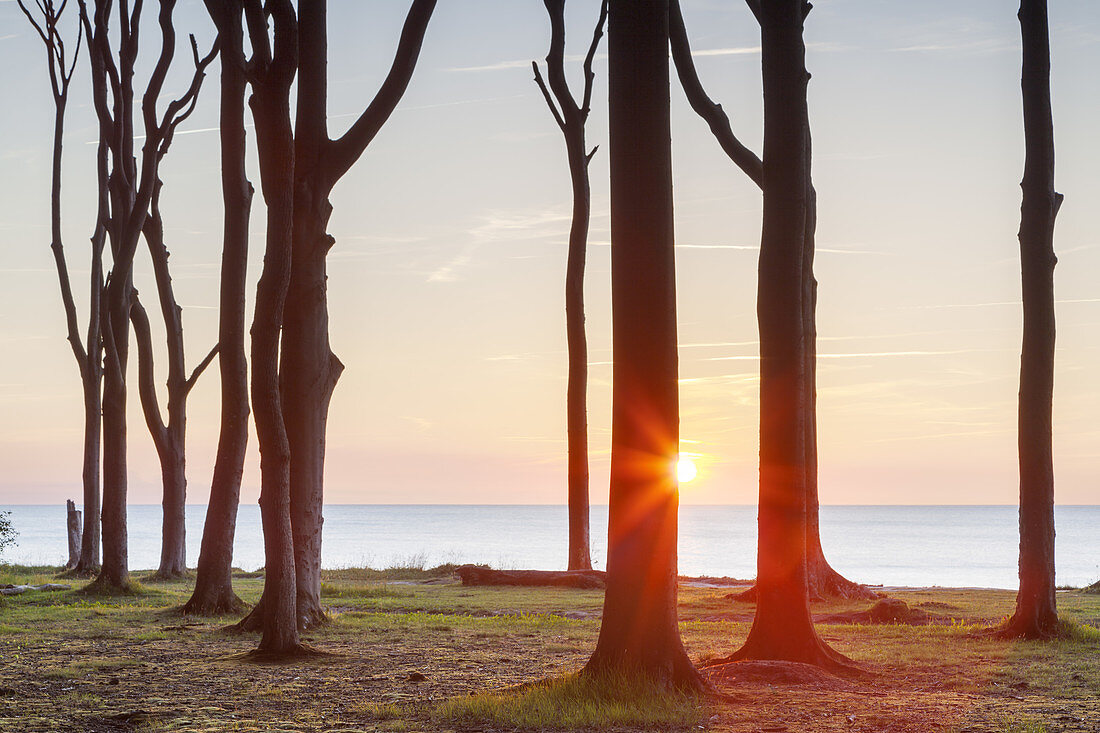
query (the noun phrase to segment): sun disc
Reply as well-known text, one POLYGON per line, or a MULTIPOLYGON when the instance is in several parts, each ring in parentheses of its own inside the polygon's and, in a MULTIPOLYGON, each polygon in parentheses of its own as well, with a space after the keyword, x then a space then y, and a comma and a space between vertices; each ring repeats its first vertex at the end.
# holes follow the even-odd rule
POLYGON ((676 466, 677 479, 679 483, 686 483, 691 481, 697 477, 697 468, 693 460, 688 456, 680 455, 677 461, 676 466))

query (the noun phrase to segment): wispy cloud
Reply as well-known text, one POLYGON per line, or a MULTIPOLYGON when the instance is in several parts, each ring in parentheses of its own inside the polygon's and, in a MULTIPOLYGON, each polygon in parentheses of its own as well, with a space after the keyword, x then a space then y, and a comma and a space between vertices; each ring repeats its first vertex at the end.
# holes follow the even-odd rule
MULTIPOLYGON (((1021 306, 1023 301, 1017 300, 1011 301, 1003 301, 976 303, 932 304, 909 306, 906 308, 927 310, 940 309, 971 308, 981 308, 1011 306, 1021 306)), ((1100 298, 1081 298, 1079 299, 1059 299, 1054 302, 1057 304, 1069 304, 1100 303, 1100 298)))
MULTIPOLYGON (((948 355, 967 353, 975 353, 989 350, 975 349, 962 349, 960 350, 925 351, 912 350, 908 351, 889 351, 845 353, 818 353, 816 358, 821 359, 881 358, 886 357, 921 356, 948 355)), ((736 356, 712 357, 704 360, 708 361, 757 361, 761 358, 757 355, 734 355, 736 356)))
MULTIPOLYGON (((466 72, 481 72, 514 69, 529 69, 534 59, 515 59, 499 61, 491 64, 445 68, 444 71, 461 73, 466 72)), ((692 57, 711 57, 760 54, 761 50, 760 46, 749 46, 745 47, 731 47, 693 50, 692 57)), ((584 61, 585 55, 576 54, 565 56, 564 60, 568 63, 578 63, 584 61)), ((599 53, 593 57, 598 60, 607 60, 607 53, 599 53)))

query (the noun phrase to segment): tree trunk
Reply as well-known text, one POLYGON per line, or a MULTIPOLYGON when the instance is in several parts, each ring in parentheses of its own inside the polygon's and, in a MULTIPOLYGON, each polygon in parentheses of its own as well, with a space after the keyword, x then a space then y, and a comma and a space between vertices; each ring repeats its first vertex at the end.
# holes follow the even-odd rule
POLYGON ((81 512, 76 509, 74 500, 67 500, 66 505, 66 517, 68 556, 68 560, 65 566, 67 568, 73 568, 78 564, 80 553, 80 540, 81 512))
POLYGON ((640 673, 668 686, 699 689, 705 684, 684 650, 678 629, 676 556, 678 491, 673 467, 678 453, 678 383, 668 58, 668 0, 611 0, 609 7, 609 73, 613 334, 613 422, 606 589, 603 618, 596 648, 583 673, 590 675, 640 673))
POLYGON ((590 570, 591 566, 589 525, 590 519, 587 404, 586 400, 588 355, 585 328, 584 299, 584 275, 590 215, 590 193, 587 157, 584 148, 584 130, 582 126, 568 145, 568 154, 573 197, 572 220, 569 237, 565 296, 568 361, 567 400, 568 505, 569 519, 568 570, 590 570))
MULTIPOLYGON (((80 557, 74 571, 82 575, 95 574, 100 567, 100 517, 101 511, 100 496, 101 406, 101 392, 102 376, 99 363, 92 365, 89 358, 88 367, 95 370, 96 374, 85 376, 82 380, 84 397, 85 424, 84 429, 82 473, 83 485, 83 526, 80 557)), ((101 350, 98 343, 94 347, 94 358, 98 361, 101 357, 101 350)))
POLYGON ((186 495, 186 479, 183 430, 169 430, 169 448, 166 455, 160 456, 163 494, 162 501, 162 536, 160 564, 154 576, 159 579, 169 579, 182 577, 186 572, 186 519, 185 515, 186 495))
POLYGON ((109 589, 122 590, 129 587, 126 504, 127 490, 127 427, 126 414, 127 392, 124 378, 128 357, 130 294, 131 287, 127 279, 112 282, 107 289, 107 309, 105 343, 107 366, 104 377, 103 414, 103 477, 102 522, 103 560, 97 583, 109 589))
POLYGON ((1055 595, 1055 568, 1054 479, 1052 449, 1052 407, 1054 376, 1055 340, 1054 270, 1056 262, 1053 246, 1055 220, 1063 198, 1054 189, 1055 148, 1050 95, 1050 65, 1049 32, 1046 0, 1022 0, 1019 13, 1023 43, 1022 85, 1026 152, 1019 237, 1022 267, 1023 333, 1020 380, 1018 440, 1020 476, 1020 543, 1019 570, 1020 584, 1015 612, 1000 632, 1005 637, 1048 638, 1059 633, 1055 595))
POLYGON ((248 436, 248 367, 245 349, 245 299, 249 222, 253 192, 245 171, 246 144, 244 98, 246 90, 244 63, 242 20, 243 6, 239 0, 227 3, 207 2, 218 29, 222 55, 220 127, 224 223, 219 312, 219 365, 221 384, 221 410, 219 439, 198 564, 195 591, 182 610, 189 614, 214 615, 239 611, 243 605, 232 589, 232 563, 235 528, 248 436))
POLYGON ((807 294, 807 228, 812 222, 807 85, 803 23, 808 7, 802 0, 778 0, 760 5, 764 102, 763 215, 758 284, 758 312, 761 356, 760 439, 760 483, 757 594, 757 608, 747 641, 731 658, 793 661, 828 666, 842 664, 845 658, 828 648, 815 632, 810 614, 807 578, 807 522, 809 409, 806 336, 807 294))
POLYGON ((251 101, 256 128, 262 192, 267 206, 266 256, 258 285, 252 330, 252 399, 261 463, 261 489, 260 502, 265 548, 265 580, 262 601, 262 636, 256 655, 263 657, 296 655, 304 651, 298 633, 293 539, 290 512, 290 454, 279 384, 279 344, 292 259, 294 210, 294 147, 290 116, 290 88, 298 63, 297 19, 291 0, 270 0, 264 8, 258 0, 247 0, 245 10, 256 70, 251 101), (268 13, 274 21, 274 49, 268 38, 268 13))
MULTIPOLYGON (((809 590, 812 598, 837 597, 871 599, 878 597, 869 588, 845 579, 828 564, 821 547, 819 527, 818 472, 816 422, 816 318, 817 284, 813 274, 814 243, 816 228, 816 195, 811 182, 808 194, 803 273, 805 291, 804 295, 806 354, 806 392, 809 397, 805 422, 806 435, 807 507, 807 557, 809 590)), ((711 100, 701 84, 693 60, 678 0, 670 0, 670 39, 672 54, 681 84, 694 111, 704 119, 725 153, 758 186, 763 186, 763 166, 759 158, 738 140, 722 107, 711 100)), ((737 596, 743 600, 755 600, 755 587, 737 596)), ((807 125, 807 147, 811 143, 807 125)))

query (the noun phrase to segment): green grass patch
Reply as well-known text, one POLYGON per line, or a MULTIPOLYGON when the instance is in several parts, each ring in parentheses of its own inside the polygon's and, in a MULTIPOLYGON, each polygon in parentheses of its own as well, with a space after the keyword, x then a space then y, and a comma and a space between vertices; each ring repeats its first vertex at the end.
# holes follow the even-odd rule
POLYGON ((454 698, 436 706, 432 712, 433 719, 440 722, 487 724, 512 728, 570 730, 627 726, 648 729, 686 729, 700 724, 707 716, 710 710, 705 698, 698 695, 670 691, 641 675, 619 675, 596 678, 578 675, 539 683, 518 691, 454 698))
POLYGON ((43 671, 43 676, 49 679, 70 679, 82 677, 88 674, 103 671, 115 671, 130 667, 144 666, 143 662, 135 659, 122 657, 115 658, 103 657, 93 657, 75 661, 63 667, 51 668, 43 671))
POLYGON ((411 598, 414 594, 410 592, 397 590, 385 584, 374 584, 362 586, 353 586, 331 583, 321 582, 321 597, 326 598, 411 598))

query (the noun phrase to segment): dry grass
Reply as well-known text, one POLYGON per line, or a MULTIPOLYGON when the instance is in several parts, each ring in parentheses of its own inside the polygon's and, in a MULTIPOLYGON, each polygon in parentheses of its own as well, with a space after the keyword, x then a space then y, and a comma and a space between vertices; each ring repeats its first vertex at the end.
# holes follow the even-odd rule
MULTIPOLYGON (((876 675, 846 688, 749 684, 722 689, 729 697, 711 702, 702 718, 696 704, 659 708, 650 697, 626 694, 626 702, 579 687, 569 676, 584 663, 596 640, 602 598, 599 592, 552 588, 465 588, 454 583, 440 584, 441 572, 405 567, 393 572, 348 569, 324 574, 334 622, 308 635, 307 642, 336 656, 283 665, 249 665, 234 656, 254 648, 257 638, 223 632, 237 617, 182 621, 172 610, 187 599, 193 579, 161 583, 130 596, 90 596, 76 591, 14 595, 0 611, 0 730, 112 732, 134 730, 243 731, 483 730, 592 727, 617 730, 684 727, 736 732, 766 729, 819 733, 862 731, 1028 733, 1100 729, 1100 597, 1075 591, 1059 593, 1059 609, 1074 631, 1074 639, 1052 643, 1008 642, 975 638, 972 632, 1009 614, 1014 594, 1001 591, 910 590, 890 594, 939 617, 926 627, 823 625, 818 630, 835 648, 867 665, 876 675), (522 696, 493 695, 508 687, 545 679, 558 681, 522 696), (634 698, 646 704, 632 710, 625 704, 634 698)), ((730 654, 746 636, 754 608, 723 598, 730 589, 682 586, 681 632, 695 661, 730 654)), ((57 569, 0 567, 0 583, 50 582, 57 569)), ((237 592, 248 602, 257 600, 263 578, 236 578, 237 592)), ((819 616, 863 608, 865 603, 815 604, 819 616)))

